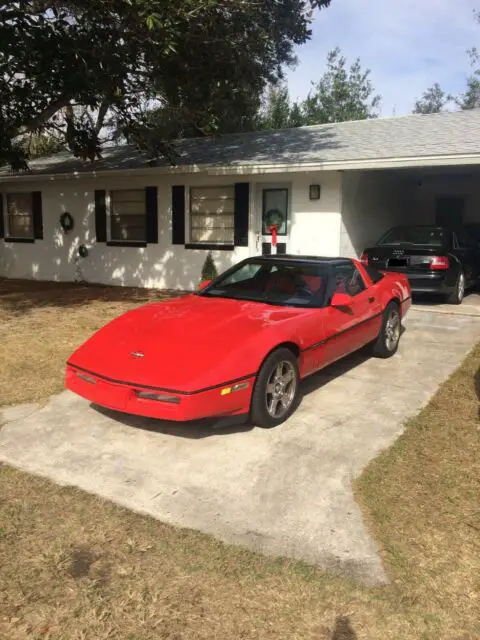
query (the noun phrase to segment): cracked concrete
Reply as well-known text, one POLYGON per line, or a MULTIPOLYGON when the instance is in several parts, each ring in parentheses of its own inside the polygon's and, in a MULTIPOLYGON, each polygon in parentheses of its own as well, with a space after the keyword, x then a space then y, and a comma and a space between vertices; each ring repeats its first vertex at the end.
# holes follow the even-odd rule
POLYGON ((36 411, 39 407, 39 405, 32 403, 27 403, 3 408, 2 410, 0 407, 0 428, 5 424, 10 422, 14 422, 18 420, 21 420, 29 416, 36 411))
POLYGON ((246 427, 216 431, 202 425, 178 425, 121 415, 94 408, 68 391, 52 398, 46 406, 18 418, 11 417, 0 432, 0 460, 16 467, 48 477, 61 484, 73 485, 174 525, 193 528, 263 553, 287 556, 333 569, 372 585, 388 581, 376 545, 365 528, 360 510, 353 497, 351 484, 368 462, 396 440, 406 419, 416 414, 460 363, 480 335, 480 317, 434 313, 415 307, 408 315, 399 353, 391 360, 368 359, 360 352, 305 381, 303 401, 295 414, 282 426, 272 431, 246 427))

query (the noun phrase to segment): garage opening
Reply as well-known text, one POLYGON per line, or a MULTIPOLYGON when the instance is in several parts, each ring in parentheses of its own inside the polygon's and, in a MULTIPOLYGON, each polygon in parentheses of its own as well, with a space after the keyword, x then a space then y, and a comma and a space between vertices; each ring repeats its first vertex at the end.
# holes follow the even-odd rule
POLYGON ((413 224, 463 226, 480 241, 480 167, 468 166, 464 167, 453 167, 358 171, 347 171, 342 174, 342 220, 340 246, 341 255, 347 257, 359 257, 363 249, 376 243, 383 234, 396 225, 413 224))

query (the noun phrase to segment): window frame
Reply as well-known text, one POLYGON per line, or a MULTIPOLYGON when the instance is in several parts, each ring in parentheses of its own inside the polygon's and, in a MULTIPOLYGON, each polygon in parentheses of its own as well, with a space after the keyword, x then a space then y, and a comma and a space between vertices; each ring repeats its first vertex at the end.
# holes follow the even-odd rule
POLYGON ((106 228, 106 246, 147 248, 147 240, 148 232, 147 230, 148 220, 146 200, 146 187, 142 187, 138 188, 113 188, 105 191, 106 228), (112 220, 113 216, 112 201, 112 192, 121 192, 124 191, 142 191, 144 200, 145 240, 124 240, 112 238, 112 220))
POLYGON ((35 234, 35 221, 33 201, 33 191, 14 191, 12 192, 5 192, 1 194, 2 201, 3 221, 3 239, 5 242, 16 243, 23 243, 30 244, 34 243, 36 239, 35 234), (27 193, 30 197, 30 213, 32 232, 32 236, 12 236, 10 233, 10 229, 8 207, 8 196, 23 195, 27 193))
POLYGON ((372 285, 374 285, 381 281, 384 277, 384 274, 379 271, 373 267, 369 265, 363 267, 368 276, 372 282, 372 285))
POLYGON ((336 265, 332 265, 331 270, 331 284, 330 291, 328 297, 330 303, 333 296, 336 292, 335 270, 345 268, 347 267, 352 268, 354 272, 357 272, 363 285, 362 290, 354 294, 352 294, 346 291, 344 293, 349 296, 353 299, 360 295, 368 290, 368 285, 366 281, 364 276, 359 268, 352 262, 348 265, 344 264, 336 265))
POLYGON ((235 183, 229 183, 227 184, 211 184, 207 185, 199 184, 185 185, 185 231, 186 241, 184 245, 185 249, 195 249, 232 251, 235 247, 235 183), (192 240, 192 229, 191 225, 192 221, 192 191, 196 189, 223 189, 233 189, 233 218, 232 237, 231 242, 200 242, 192 240))

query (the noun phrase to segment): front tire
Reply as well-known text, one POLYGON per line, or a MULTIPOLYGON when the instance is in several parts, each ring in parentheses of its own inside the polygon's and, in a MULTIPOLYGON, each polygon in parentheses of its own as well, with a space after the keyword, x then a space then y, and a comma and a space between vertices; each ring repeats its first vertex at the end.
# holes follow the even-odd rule
POLYGON ((270 354, 264 362, 257 377, 251 400, 251 418, 253 423, 262 428, 271 428, 279 425, 286 420, 295 410, 298 398, 300 378, 297 360, 296 356, 288 348, 279 348, 270 354))
POLYGON ((385 359, 393 356, 397 351, 401 334, 401 318, 399 306, 394 302, 390 302, 387 306, 384 312, 382 324, 379 334, 373 345, 372 353, 376 357, 385 359))
POLYGON ((465 277, 462 271, 458 275, 454 289, 450 295, 448 296, 447 301, 450 304, 454 304, 458 305, 462 303, 465 293, 465 277))

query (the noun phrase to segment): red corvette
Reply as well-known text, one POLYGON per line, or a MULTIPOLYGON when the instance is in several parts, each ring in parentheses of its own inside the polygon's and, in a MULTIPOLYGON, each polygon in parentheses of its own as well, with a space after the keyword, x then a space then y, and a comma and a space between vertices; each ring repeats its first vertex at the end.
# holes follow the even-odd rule
POLYGON ((406 276, 393 273, 381 273, 354 260, 293 256, 254 257, 243 261, 211 282, 204 283, 197 292, 167 301, 149 304, 128 312, 103 327, 74 352, 66 366, 66 387, 96 404, 123 412, 167 420, 184 421, 203 418, 250 417, 255 425, 272 428, 284 421, 295 410, 300 380, 348 354, 370 343, 375 356, 386 358, 396 353, 401 333, 401 320, 411 304, 411 290, 406 276))

